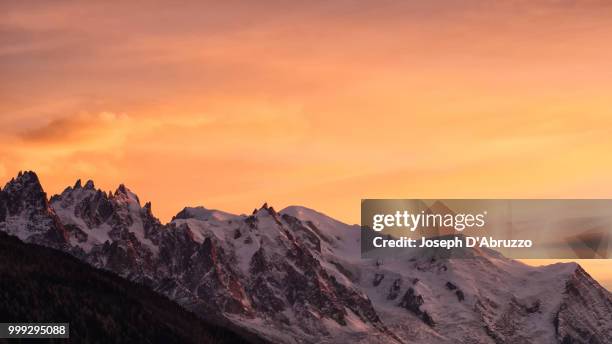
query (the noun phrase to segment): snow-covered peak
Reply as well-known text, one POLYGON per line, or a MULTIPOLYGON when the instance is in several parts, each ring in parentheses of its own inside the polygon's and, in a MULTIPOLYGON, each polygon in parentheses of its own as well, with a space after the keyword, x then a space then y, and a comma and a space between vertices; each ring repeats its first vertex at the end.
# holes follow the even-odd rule
POLYGON ((7 193, 18 191, 24 189, 30 189, 38 192, 42 192, 43 190, 37 175, 32 171, 26 171, 24 172, 20 171, 17 177, 10 180, 2 190, 7 193))
POLYGON ((95 186, 93 180, 87 180, 87 183, 86 181, 85 186, 82 186, 82 182, 81 179, 78 179, 75 183, 73 187, 73 189, 79 189, 83 188, 88 189, 95 189, 95 186))
POLYGON ((0 193, 0 229, 9 233, 17 236, 23 240, 30 240, 35 242, 45 240, 51 242, 51 245, 60 244, 65 241, 65 233, 63 227, 49 206, 46 194, 43 189, 36 174, 30 170, 25 172, 19 172, 18 176, 7 183, 0 193))
POLYGON ((43 210, 48 208, 46 194, 43 189, 36 174, 30 170, 25 172, 19 172, 18 176, 7 183, 2 190, 3 197, 9 214, 16 215, 31 208, 43 210))
POLYGON ((190 218, 204 221, 213 220, 222 221, 226 221, 238 218, 240 216, 229 213, 213 209, 208 209, 201 206, 195 207, 186 207, 174 216, 173 220, 178 219, 190 219, 190 218))
POLYGON ((120 203, 134 203, 140 206, 140 202, 138 196, 123 184, 120 184, 118 188, 116 190, 113 195, 113 198, 120 203))
POLYGON ((356 225, 350 225, 337 220, 329 216, 315 210, 302 206, 290 206, 281 210, 280 213, 290 215, 297 218, 303 222, 310 221, 316 226, 332 235, 343 235, 346 230, 354 230, 360 226, 356 225))
POLYGON ((292 216, 307 224, 311 224, 318 229, 320 235, 326 237, 330 242, 334 242, 335 246, 339 246, 345 250, 344 254, 348 255, 354 258, 359 251, 360 229, 360 225, 350 225, 337 220, 329 216, 315 210, 301 206, 289 206, 280 211, 280 213, 292 216))
POLYGON ((55 212, 70 231, 70 240, 73 245, 82 249, 86 252, 98 251, 104 244, 116 242, 128 246, 142 245, 151 252, 157 252, 157 237, 161 224, 152 214, 150 202, 141 207, 138 196, 122 184, 117 189, 114 193, 108 193, 95 188, 93 181, 89 180, 83 187, 79 179, 72 187, 68 187, 59 195, 53 196, 50 203, 55 212))
POLYGON ((68 186, 61 194, 52 196, 52 199, 61 196, 65 197, 70 194, 74 195, 79 194, 91 194, 90 191, 99 192, 103 193, 106 197, 106 192, 102 191, 101 189, 97 189, 93 180, 88 179, 83 186, 82 179, 76 179, 74 186, 68 186))

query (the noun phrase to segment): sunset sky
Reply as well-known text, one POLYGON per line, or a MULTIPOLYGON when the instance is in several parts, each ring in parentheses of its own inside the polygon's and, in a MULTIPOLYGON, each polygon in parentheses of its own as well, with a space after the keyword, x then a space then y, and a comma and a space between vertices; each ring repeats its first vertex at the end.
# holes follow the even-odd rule
MULTIPOLYGON (((551 198, 612 198, 612 3, 605 1, 469 1, 308 1, 216 2, 192 1, 116 2, 100 1, 2 1, 0 12, 0 185, 24 169, 36 171, 48 193, 59 192, 79 178, 93 180, 106 191, 123 182, 145 201, 152 200, 154 212, 165 222, 186 205, 199 205, 244 214, 266 201, 277 208, 295 204, 305 205, 350 223, 358 223, 361 198, 551 198)), ((605 283, 612 285, 611 263, 601 261, 588 270, 605 283)))

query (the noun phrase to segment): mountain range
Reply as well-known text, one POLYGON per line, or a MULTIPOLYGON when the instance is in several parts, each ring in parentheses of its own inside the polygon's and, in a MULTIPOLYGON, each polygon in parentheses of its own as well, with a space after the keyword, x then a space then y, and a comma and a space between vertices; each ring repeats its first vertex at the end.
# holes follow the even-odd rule
POLYGON ((150 202, 142 205, 137 195, 122 184, 111 194, 97 189, 92 181, 79 182, 48 199, 34 171, 21 172, 0 190, 0 230, 27 242, 60 250, 96 268, 109 271, 161 294, 203 319, 234 328, 250 337, 276 343, 522 343, 612 343, 612 296, 576 263, 531 267, 486 249, 470 249, 471 259, 445 259, 433 253, 412 254, 392 259, 362 259, 360 253, 360 228, 356 225, 347 225, 312 209, 294 206, 278 211, 264 203, 250 214, 233 214, 201 207, 183 208, 169 223, 163 224, 154 216, 150 202))

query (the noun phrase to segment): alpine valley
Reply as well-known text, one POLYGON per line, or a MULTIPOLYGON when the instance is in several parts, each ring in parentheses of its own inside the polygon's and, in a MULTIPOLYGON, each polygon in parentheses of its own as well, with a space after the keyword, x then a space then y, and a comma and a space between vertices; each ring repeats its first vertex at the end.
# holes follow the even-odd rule
POLYGON ((415 255, 393 260, 360 259, 360 226, 342 223, 311 209, 295 206, 278 211, 265 204, 248 215, 237 215, 201 207, 183 208, 168 224, 163 224, 153 215, 151 203, 141 204, 138 196, 122 184, 112 194, 97 189, 92 181, 79 182, 48 199, 35 172, 22 172, 0 189, 0 230, 25 242, 60 250, 98 269, 107 270, 165 296, 202 319, 230 328, 249 338, 280 343, 612 343, 612 296, 577 264, 569 263, 532 267, 504 257, 492 250, 484 248, 467 248, 473 259, 442 259, 434 254, 415 255))

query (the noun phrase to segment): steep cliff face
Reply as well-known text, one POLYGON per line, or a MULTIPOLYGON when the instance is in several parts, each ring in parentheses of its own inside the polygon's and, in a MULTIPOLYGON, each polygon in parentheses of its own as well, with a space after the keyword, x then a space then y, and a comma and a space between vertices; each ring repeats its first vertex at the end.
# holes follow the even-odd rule
POLYGON ((609 292, 603 288, 591 278, 582 268, 578 267, 568 279, 565 283, 565 289, 562 294, 559 309, 555 315, 554 322, 556 337, 559 342, 564 343, 609 343, 612 339, 612 328, 606 325, 612 320, 612 299, 609 292))
MULTIPOLYGON (((170 279, 181 282, 173 287, 185 295, 185 288, 202 300, 208 300, 206 305, 257 332, 264 332, 276 341, 298 341, 316 342, 320 337, 333 336, 337 329, 366 336, 368 331, 393 340, 394 335, 385 328, 367 296, 323 257, 321 240, 314 231, 293 216, 279 214, 272 208, 265 205, 248 216, 238 216, 202 208, 187 208, 177 215, 170 226, 188 234, 182 235, 183 249, 172 245, 172 252, 190 252, 190 260, 182 255, 165 254, 159 263, 172 272, 170 279), (186 269, 175 268, 187 265, 186 269)), ((163 292, 176 295, 175 290, 165 287, 163 292)))
POLYGON ((18 176, 7 183, 4 188, 0 190, 0 229, 21 239, 33 242, 38 242, 55 247, 64 247, 67 241, 68 235, 64 227, 49 205, 46 194, 43 190, 38 178, 34 172, 20 172, 18 176))
POLYGON ((50 205, 53 211, 64 225, 69 234, 69 242, 74 253, 97 267, 108 269, 134 280, 150 284, 154 277, 156 266, 155 258, 159 249, 159 238, 162 226, 152 214, 149 202, 143 207, 136 195, 123 185, 120 185, 114 193, 106 193, 95 188, 94 183, 90 180, 82 187, 80 180, 72 187, 68 187, 60 194, 51 198, 50 205))
POLYGON ((59 248, 97 267, 115 272, 124 277, 147 285, 204 318, 212 316, 228 321, 251 333, 257 333, 275 342, 289 343, 340 342, 386 343, 407 342, 432 343, 612 343, 611 295, 575 264, 557 264, 545 267, 530 267, 505 258, 491 250, 472 250, 472 259, 449 260, 428 254, 405 256, 393 260, 361 259, 359 227, 347 225, 308 208, 290 207, 278 212, 267 204, 247 215, 236 215, 200 207, 184 209, 164 226, 153 215, 150 202, 142 206, 137 196, 122 184, 113 194, 97 190, 91 180, 83 186, 80 181, 48 202, 35 174, 27 171, 11 182, 0 192, 0 228, 24 240, 59 248))

